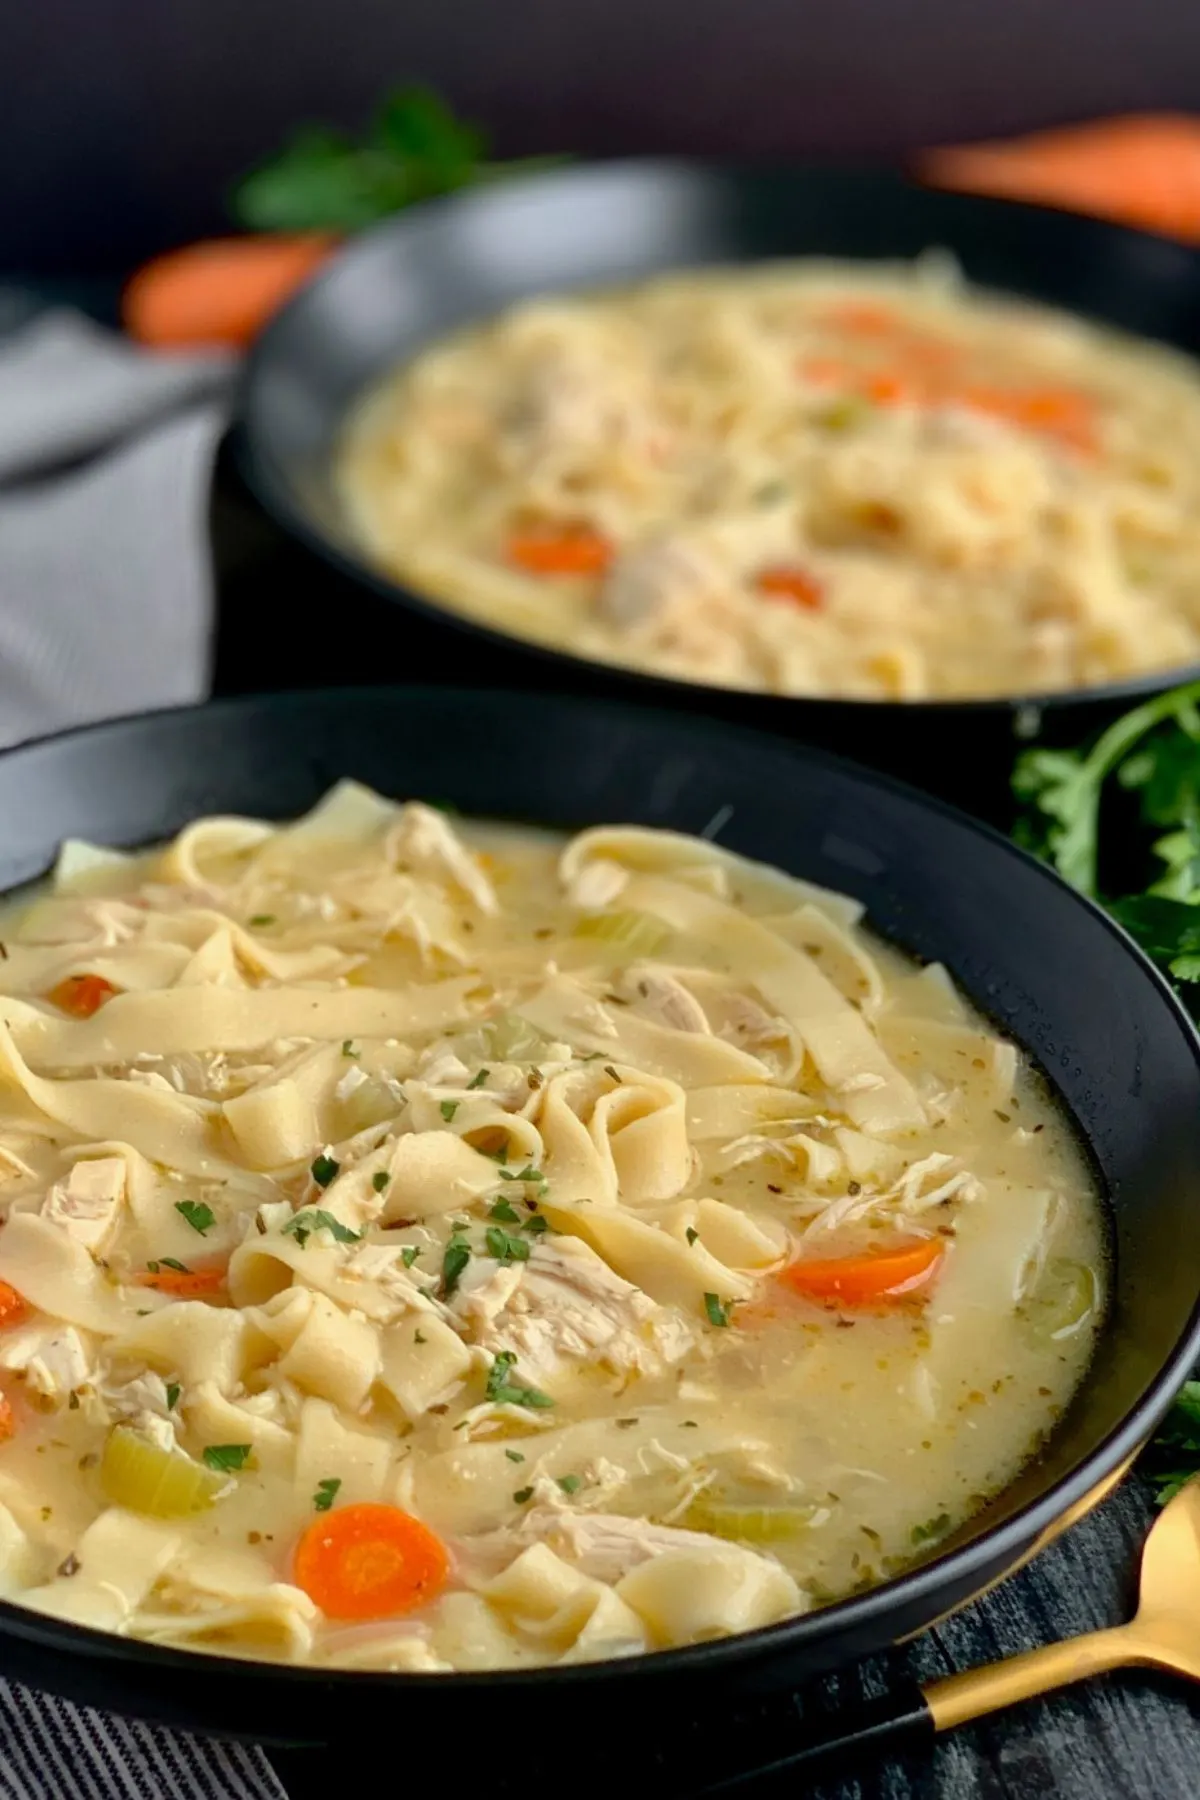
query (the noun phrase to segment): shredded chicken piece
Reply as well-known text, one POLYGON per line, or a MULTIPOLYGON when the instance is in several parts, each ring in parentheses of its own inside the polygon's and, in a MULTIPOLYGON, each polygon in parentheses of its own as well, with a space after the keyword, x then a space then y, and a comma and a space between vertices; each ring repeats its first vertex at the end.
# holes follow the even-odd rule
POLYGON ((68 944, 78 946, 84 943, 110 948, 131 939, 144 928, 146 917, 144 910, 117 899, 56 899, 41 912, 35 911, 22 927, 22 941, 32 944, 68 944))
POLYGON ((621 376, 620 368, 595 352, 557 341, 546 341, 530 361, 504 417, 504 447, 510 458, 537 463, 633 441, 646 434, 649 423, 634 384, 621 376))
POLYGON ((702 1006, 693 994, 676 978, 649 965, 634 965, 626 973, 619 991, 630 998, 639 1012, 672 1029, 711 1035, 711 1028, 702 1006))
POLYGON ((614 625, 625 628, 669 622, 689 609, 701 595, 712 593, 722 583, 719 565, 699 547, 679 537, 665 537, 648 543, 636 545, 616 558, 600 591, 599 610, 614 625))
POLYGON ((28 1387, 59 1404, 73 1391, 83 1386, 89 1379, 91 1366, 88 1349, 79 1331, 73 1327, 41 1324, 21 1328, 7 1335, 0 1351, 0 1368, 24 1375, 28 1387))
POLYGON ((168 1421, 171 1415, 166 1382, 158 1373, 147 1370, 126 1379, 114 1380, 111 1375, 103 1374, 97 1384, 97 1392, 111 1418, 129 1422, 141 1421, 152 1415, 163 1421, 168 1421))
POLYGON ((434 1044, 419 1058, 416 1071, 417 1077, 433 1087, 463 1088, 469 1080, 469 1068, 455 1052, 441 1045, 434 1044))
POLYGON ((748 1048, 781 1042, 789 1037, 791 1029, 785 1020, 768 1012, 754 1000, 740 993, 732 993, 725 1004, 726 1028, 725 1034, 740 1045, 748 1048))
POLYGON ((83 1160, 75 1163, 64 1180, 54 1183, 48 1192, 41 1208, 42 1215, 95 1255, 103 1251, 115 1231, 125 1195, 127 1166, 121 1157, 103 1157, 83 1160))
POLYGON ((639 1518, 532 1504, 512 1530, 522 1542, 542 1542, 596 1580, 614 1583, 643 1562, 672 1550, 695 1551, 700 1545, 710 1545, 716 1555, 730 1555, 731 1545, 714 1536, 655 1523, 639 1518))
POLYGON ((566 1362, 598 1362, 619 1375, 658 1372, 682 1358, 695 1342, 691 1324, 671 1309, 659 1305, 618 1275, 583 1241, 566 1237, 536 1246, 528 1262, 501 1271, 511 1280, 511 1290, 496 1307, 503 1288, 483 1289, 488 1299, 466 1297, 476 1316, 464 1309, 464 1320, 484 1349, 515 1351, 524 1375, 550 1383, 566 1362))
POLYGON ((403 807, 399 817, 387 834, 385 850, 388 857, 422 873, 449 881, 467 895, 482 912, 491 915, 499 910, 492 884, 472 855, 461 842, 442 814, 418 802, 410 802, 403 807))
POLYGON ((473 1258, 463 1273, 453 1301, 452 1310, 456 1321, 471 1335, 481 1342, 508 1305, 522 1281, 525 1265, 515 1264, 490 1263, 481 1258, 473 1258))

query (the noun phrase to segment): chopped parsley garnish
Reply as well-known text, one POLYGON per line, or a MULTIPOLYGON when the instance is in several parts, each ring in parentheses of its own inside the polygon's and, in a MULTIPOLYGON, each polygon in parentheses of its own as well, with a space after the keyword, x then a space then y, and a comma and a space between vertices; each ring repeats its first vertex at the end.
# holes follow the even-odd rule
POLYGON ((331 1508, 342 1483, 341 1478, 327 1478, 319 1481, 312 1502, 315 1512, 326 1512, 331 1508))
POLYGON ((704 1301, 705 1311, 709 1321, 714 1327, 725 1327, 729 1325, 732 1306, 732 1302, 722 1303, 717 1294, 709 1292, 704 1294, 704 1301))
POLYGON ((530 1246, 524 1238, 508 1233, 499 1224, 487 1227, 485 1236, 488 1253, 501 1262, 508 1263, 528 1261, 530 1253, 530 1246))
POLYGON ((352 1243, 361 1240, 362 1232, 349 1227, 326 1210, 317 1208, 306 1208, 295 1214, 283 1228, 283 1234, 294 1235, 300 1248, 304 1248, 309 1238, 316 1230, 327 1230, 338 1243, 352 1243))
POLYGON ((181 1393, 181 1385, 177 1383, 171 1383, 166 1386, 166 1401, 169 1410, 175 1410, 181 1393))
POLYGON ((251 1453, 252 1446, 248 1443, 207 1446, 202 1453, 202 1460, 208 1467, 219 1472, 229 1472, 238 1471, 244 1468, 251 1453))
POLYGON ((949 1514, 944 1512, 913 1528, 910 1534, 912 1545, 918 1546, 930 1543, 942 1537, 949 1531, 952 1522, 949 1514))
POLYGON ((361 1050, 352 1039, 347 1039, 342 1042, 341 1051, 342 1055, 347 1058, 358 1059, 361 1055, 361 1050))
POLYGON ((315 1158, 311 1165, 311 1175, 316 1184, 322 1188, 327 1188, 335 1179, 340 1171, 340 1164, 332 1157, 322 1154, 315 1158))
POLYGON ((401 1259, 403 1266, 407 1269, 411 1269, 416 1261, 420 1253, 420 1245, 407 1245, 402 1248, 401 1259))
POLYGON ((446 1243, 443 1254, 442 1269, 444 1295, 449 1296, 454 1292, 470 1260, 472 1252, 469 1244, 457 1229, 446 1243))
POLYGON ((175 1209, 198 1234, 205 1235, 216 1223, 216 1216, 207 1204, 184 1200, 175 1203, 175 1209))
POLYGON ((496 1355, 487 1378, 485 1393, 488 1400, 498 1404, 509 1404, 534 1409, 546 1409, 554 1406, 552 1398, 536 1388, 526 1387, 510 1381, 509 1377, 515 1366, 517 1359, 514 1353, 505 1351, 496 1355))
POLYGON ((508 1460, 516 1464, 520 1464, 525 1461, 525 1457, 523 1453, 510 1449, 506 1449, 505 1454, 508 1460))
POLYGON ((390 1175, 387 1171, 379 1170, 372 1175, 372 1188, 376 1193, 381 1194, 386 1190, 390 1183, 390 1175))
POLYGON ((694 1245, 698 1241, 699 1233, 694 1227, 687 1227, 685 1234, 689 1247, 694 1245))
POLYGON ((512 1496, 514 1503, 521 1505, 525 1504, 532 1496, 533 1490, 532 1486, 526 1486, 514 1492, 512 1496))
POLYGON ((529 1164, 512 1179, 525 1183, 535 1183, 545 1186, 547 1179, 544 1174, 530 1165, 529 1164))
POLYGON ((489 1217, 507 1223, 520 1224, 520 1216, 508 1200, 502 1198, 497 1200, 489 1210, 489 1217))
POLYGON ((614 1066, 610 1063, 604 1064, 604 1073, 609 1076, 612 1081, 620 1086, 621 1078, 614 1066))
POLYGON ((276 923, 276 915, 265 913, 251 916, 249 920, 249 925, 254 928, 264 927, 268 927, 276 923))
POLYGON ((445 1100, 440 1103, 439 1110, 444 1121, 448 1123, 453 1121, 460 1103, 453 1100, 445 1100))
POLYGON ((157 1273, 164 1268, 180 1273, 186 1274, 191 1272, 187 1265, 177 1259, 162 1257, 155 1261, 148 1262, 147 1268, 150 1273, 157 1273))
POLYGON ((479 1089, 483 1086, 489 1077, 491 1070, 485 1067, 480 1069, 468 1084, 468 1091, 479 1089))
POLYGON ((525 1232, 537 1236, 549 1230, 548 1221, 540 1215, 534 1214, 524 1221, 522 1228, 525 1232))
POLYGON ((569 1474, 555 1478, 558 1485, 565 1494, 570 1495, 578 1491, 582 1483, 582 1478, 576 1474, 569 1474))
POLYGON ((422 1345, 426 1344, 428 1340, 425 1336, 419 1329, 414 1329, 414 1343, 422 1345))

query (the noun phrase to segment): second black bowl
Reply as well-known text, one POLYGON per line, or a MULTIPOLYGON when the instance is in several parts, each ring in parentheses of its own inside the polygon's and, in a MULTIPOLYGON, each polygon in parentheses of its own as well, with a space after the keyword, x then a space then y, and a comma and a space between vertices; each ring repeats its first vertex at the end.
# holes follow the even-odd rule
POLYGON ((998 823, 1007 817, 1009 776, 1020 733, 1042 726, 1050 740, 1076 741, 1137 695, 1197 672, 1190 669, 1079 692, 972 702, 859 702, 786 697, 696 685, 588 661, 483 627, 380 572, 357 544, 335 495, 330 469, 338 433, 355 398, 390 368, 446 334, 536 293, 610 286, 680 268, 815 254, 850 259, 909 259, 934 246, 952 251, 973 283, 1041 300, 1186 349, 1200 348, 1200 256, 1192 249, 1136 231, 1031 206, 931 191, 883 173, 820 170, 758 171, 663 162, 635 162, 551 173, 421 206, 356 239, 270 325, 248 359, 235 440, 243 473, 255 495, 283 527, 340 573, 333 629, 334 596, 310 595, 304 629, 313 647, 309 679, 326 680, 333 657, 341 680, 373 681, 393 675, 615 695, 704 711, 841 751, 905 777, 998 823))

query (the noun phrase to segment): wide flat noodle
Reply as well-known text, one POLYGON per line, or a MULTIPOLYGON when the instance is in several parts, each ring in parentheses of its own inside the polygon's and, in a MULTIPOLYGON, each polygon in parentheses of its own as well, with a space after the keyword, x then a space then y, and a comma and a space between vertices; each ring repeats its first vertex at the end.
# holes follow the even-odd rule
POLYGON ((627 891, 628 904, 709 941, 799 1030, 820 1074, 857 1125, 868 1131, 912 1130, 925 1122, 925 1111, 913 1087, 894 1067, 866 1022, 805 953, 787 944, 768 928, 727 905, 672 882, 638 876, 627 891))
POLYGON ((445 1028, 468 1017, 466 997, 474 984, 469 977, 398 990, 355 987, 331 990, 280 987, 245 991, 213 988, 116 995, 89 1020, 73 1021, 23 1009, 12 1018, 13 1036, 27 1059, 54 1068, 91 1067, 133 1060, 151 1044, 159 1054, 212 1051, 251 1051, 279 1039, 308 1038, 328 1041, 367 1036, 403 1036, 445 1028))
POLYGON ((720 1038, 700 1033, 675 1030, 636 1016, 630 1009, 609 1006, 567 975, 550 979, 535 996, 518 1004, 516 1011, 550 1038, 563 1040, 586 1052, 609 1056, 616 1054, 647 1073, 679 1083, 682 1087, 707 1086, 726 1081, 768 1080, 770 1072, 764 1062, 720 1038))

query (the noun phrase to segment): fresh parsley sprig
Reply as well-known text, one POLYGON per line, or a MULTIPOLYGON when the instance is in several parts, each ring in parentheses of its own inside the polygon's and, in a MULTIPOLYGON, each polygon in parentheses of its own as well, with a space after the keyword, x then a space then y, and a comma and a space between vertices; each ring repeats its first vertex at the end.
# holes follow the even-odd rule
POLYGON ((1192 1380, 1185 1384, 1160 1430, 1146 1454, 1144 1468, 1155 1488, 1158 1504, 1165 1505, 1200 1469, 1200 1381, 1192 1380))
POLYGON ((459 119, 435 91, 410 84, 390 92, 360 142, 325 126, 310 126, 300 130, 280 152, 240 181, 232 197, 232 211, 238 224, 257 231, 356 231, 411 204, 514 173, 552 165, 559 158, 536 158, 504 162, 489 160, 485 136, 474 126, 459 119))
POLYGON ((1200 982, 1200 681, 1161 694, 1123 716, 1086 748, 1075 751, 1035 747, 1018 758, 1013 787, 1025 810, 1018 827, 1019 840, 1049 861, 1066 880, 1091 898, 1099 899, 1159 965, 1179 982, 1200 982), (1152 877, 1140 892, 1112 896, 1101 891, 1101 829, 1110 784, 1134 797, 1145 830, 1152 877))
POLYGON ((325 1209, 317 1208, 306 1208, 293 1215, 283 1228, 283 1235, 294 1235, 300 1248, 304 1248, 309 1238, 315 1231, 325 1230, 339 1243, 355 1243, 362 1238, 363 1233, 348 1226, 325 1209))
MULTIPOLYGON (((1081 750, 1031 749, 1018 759, 1013 787, 1025 807, 1016 835, 1084 894, 1101 901, 1153 960, 1178 984, 1200 983, 1200 681, 1161 694, 1131 710, 1081 750), (1141 847, 1150 877, 1140 891, 1111 895, 1102 890, 1102 831, 1109 784, 1134 799, 1145 836, 1141 847)), ((1146 1455, 1144 1467, 1163 1505, 1200 1470, 1200 1380, 1187 1383, 1146 1455)))

